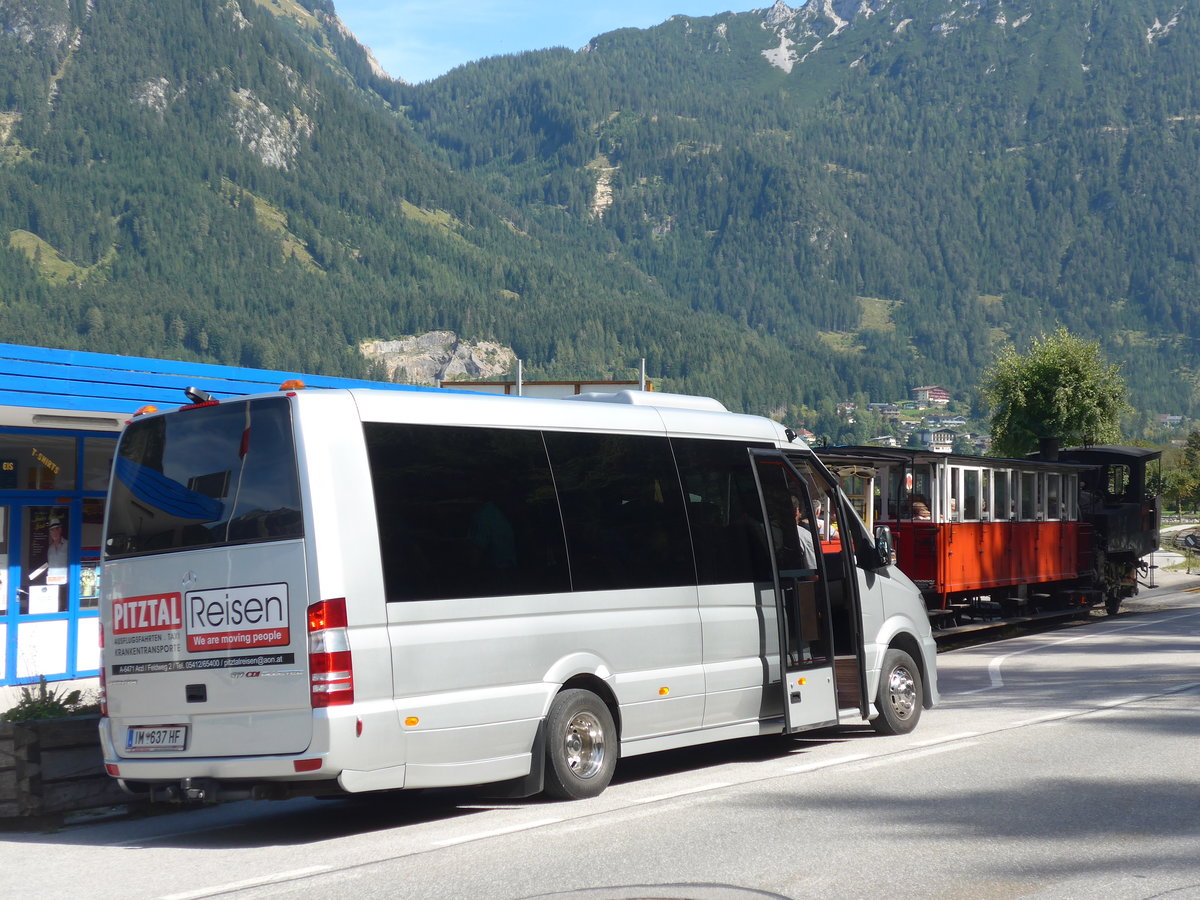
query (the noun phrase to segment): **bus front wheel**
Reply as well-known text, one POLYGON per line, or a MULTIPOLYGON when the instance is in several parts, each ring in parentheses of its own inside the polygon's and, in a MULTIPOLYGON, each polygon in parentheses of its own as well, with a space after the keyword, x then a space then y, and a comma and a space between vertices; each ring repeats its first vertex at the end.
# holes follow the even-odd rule
POLYGON ((872 723, 876 732, 882 735, 895 735, 909 733, 916 727, 921 715, 923 691, 920 672, 910 655, 900 649, 888 649, 884 656, 876 704, 879 713, 872 723))
POLYGON ((583 799, 598 796, 608 785, 614 772, 618 754, 617 736, 613 716, 605 703, 589 690, 569 689, 559 693, 553 702, 546 720, 546 759, 545 794, 556 799, 583 799))

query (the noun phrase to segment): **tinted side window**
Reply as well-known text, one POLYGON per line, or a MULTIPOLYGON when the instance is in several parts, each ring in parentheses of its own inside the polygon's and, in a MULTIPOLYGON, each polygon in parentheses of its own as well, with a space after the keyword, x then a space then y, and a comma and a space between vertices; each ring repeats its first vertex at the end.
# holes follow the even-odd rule
POLYGON ((695 571, 679 483, 669 443, 666 437, 546 432, 544 436, 553 466, 566 530, 574 590, 597 590, 662 587, 695 583, 695 571))
POLYGON ((771 581, 773 577, 760 502, 746 445, 717 440, 671 439, 680 474, 695 553, 698 579, 701 584, 721 584, 771 581))
POLYGON ((364 423, 379 529, 386 597, 390 601, 482 597, 569 591, 570 587, 562 529, 545 449, 539 432, 404 424, 364 423))

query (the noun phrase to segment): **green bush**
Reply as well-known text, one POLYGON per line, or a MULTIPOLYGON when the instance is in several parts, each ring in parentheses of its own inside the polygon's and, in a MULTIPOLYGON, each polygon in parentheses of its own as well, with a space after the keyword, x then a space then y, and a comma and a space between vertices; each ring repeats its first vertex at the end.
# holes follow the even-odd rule
POLYGON ((50 687, 43 676, 37 684, 22 687, 20 699, 14 706, 0 715, 0 721, 13 722, 23 722, 94 713, 99 711, 99 702, 85 697, 82 691, 75 689, 68 692, 50 687))

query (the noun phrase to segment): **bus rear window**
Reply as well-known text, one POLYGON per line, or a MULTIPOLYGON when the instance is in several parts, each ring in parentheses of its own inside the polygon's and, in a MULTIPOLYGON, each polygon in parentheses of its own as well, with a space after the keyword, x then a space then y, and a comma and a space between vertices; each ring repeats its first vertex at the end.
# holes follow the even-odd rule
POLYGON ((303 526, 289 401, 284 397, 228 403, 143 419, 131 423, 122 436, 114 466, 106 540, 107 556, 117 557, 302 537, 303 526))

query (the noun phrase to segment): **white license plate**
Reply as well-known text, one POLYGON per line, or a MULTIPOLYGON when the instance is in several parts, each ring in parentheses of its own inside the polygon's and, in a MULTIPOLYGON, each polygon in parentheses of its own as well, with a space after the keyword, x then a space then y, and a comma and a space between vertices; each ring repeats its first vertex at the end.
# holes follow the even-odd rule
POLYGON ((128 730, 126 747, 127 751, 176 751, 185 749, 188 729, 187 725, 169 725, 167 726, 131 726, 128 730))

